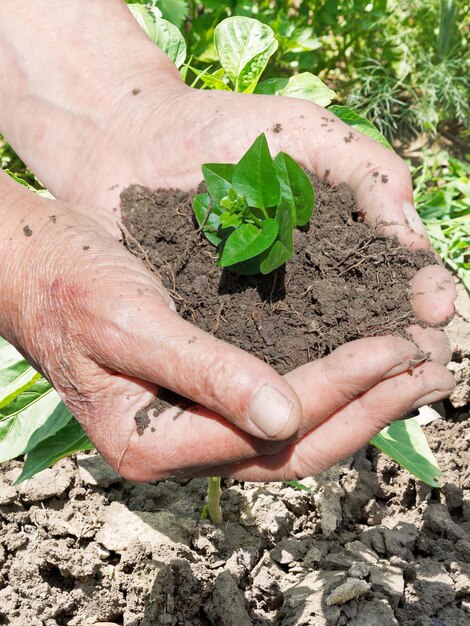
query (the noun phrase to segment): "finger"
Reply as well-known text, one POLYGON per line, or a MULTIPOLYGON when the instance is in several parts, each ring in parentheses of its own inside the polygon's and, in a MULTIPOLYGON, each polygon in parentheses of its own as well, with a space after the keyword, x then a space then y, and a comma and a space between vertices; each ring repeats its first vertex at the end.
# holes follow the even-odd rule
MULTIPOLYGON (((128 394, 114 393, 106 407, 100 409, 102 417, 96 416, 88 421, 90 434, 96 446, 113 466, 131 480, 151 480, 165 478, 171 475, 186 475, 219 465, 234 462, 277 451, 266 447, 270 445, 241 431, 217 414, 199 405, 193 405, 183 409, 164 400, 148 413, 148 427, 139 430, 134 419, 136 408, 133 396, 128 400, 128 394)), ((301 428, 305 433, 346 403, 387 376, 393 376, 410 368, 410 361, 415 363, 419 358, 417 347, 401 338, 383 337, 359 340, 340 348, 327 358, 296 370, 287 377, 295 384, 297 392, 309 395, 307 419, 301 428)))
POLYGON ((410 337, 413 340, 423 353, 427 354, 430 360, 441 364, 445 365, 450 361, 452 353, 448 337, 444 331, 434 328, 424 328, 418 325, 412 325, 407 330, 410 337))
POLYGON ((448 321, 454 312, 454 302, 457 295, 455 283, 450 273, 443 267, 439 265, 430 265, 424 267, 417 272, 411 280, 411 284, 413 296, 413 303, 414 309, 418 317, 429 324, 436 325, 448 321))
MULTIPOLYGON (((240 480, 280 480, 305 477, 319 473, 364 445, 378 432, 393 420, 405 414, 411 409, 447 397, 455 386, 452 376, 443 366, 433 363, 425 363, 411 374, 405 373, 383 381, 324 421, 299 442, 286 448, 276 456, 267 456, 235 465, 219 468, 220 475, 229 475, 240 480)), ((306 413, 315 408, 309 395, 303 409, 306 413)), ((295 387, 296 383, 291 379, 295 387)))
POLYGON ((426 359, 426 355, 419 352, 418 347, 402 338, 391 336, 361 338, 344 345, 325 358, 307 364, 289 373, 285 377, 295 388, 304 390, 302 394, 302 404, 304 415, 308 417, 299 429, 302 435, 343 406, 384 379, 412 369, 418 363, 426 359), (312 387, 313 380, 315 391, 308 392, 312 387), (308 403, 304 400, 308 395, 308 403))

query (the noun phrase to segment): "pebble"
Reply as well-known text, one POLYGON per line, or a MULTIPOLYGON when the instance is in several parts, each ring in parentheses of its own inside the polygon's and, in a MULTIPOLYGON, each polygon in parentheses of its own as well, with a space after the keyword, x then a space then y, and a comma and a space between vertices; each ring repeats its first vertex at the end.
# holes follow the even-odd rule
POLYGON ((348 578, 346 581, 334 589, 332 593, 326 598, 326 604, 330 606, 338 604, 343 604, 354 598, 355 598, 365 593, 370 589, 371 585, 363 580, 355 578, 348 578))

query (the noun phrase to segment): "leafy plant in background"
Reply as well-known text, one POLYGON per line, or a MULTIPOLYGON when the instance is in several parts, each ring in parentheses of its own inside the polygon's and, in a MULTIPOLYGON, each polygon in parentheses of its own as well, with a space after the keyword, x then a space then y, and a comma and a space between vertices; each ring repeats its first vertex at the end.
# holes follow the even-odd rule
POLYGON ((433 246, 460 278, 466 288, 470 293, 470 164, 452 157, 443 150, 433 153, 425 149, 422 164, 413 169, 415 203, 418 211, 425 224, 433 246))
MULTIPOLYGON (((313 190, 306 185, 304 174, 291 158, 282 153, 272 160, 265 139, 261 135, 238 165, 208 164, 203 170, 210 196, 198 196, 194 212, 206 237, 219 247, 220 263, 229 268, 255 260, 261 271, 272 271, 292 255, 292 234, 294 227, 308 222, 313 205, 313 190), (256 162, 256 176, 251 170, 256 162)), ((170 56, 185 77, 192 71, 201 87, 299 97, 327 106, 335 95, 319 78, 307 72, 291 77, 260 79, 270 57, 277 48, 276 38, 271 28, 245 16, 231 18, 213 28, 214 37, 213 48, 219 68, 197 69, 186 62, 186 43, 173 22, 181 23, 186 7, 185 2, 165 2, 161 0, 144 7, 132 2, 130 9, 147 34, 170 56)), ((16 350, 0 337, 0 462, 20 456, 26 456, 19 483, 68 455, 94 448, 79 424, 66 408, 53 388, 32 369, 16 350)), ((424 482, 436 487, 440 472, 418 423, 408 420, 393 424, 374 437, 373 443, 424 482)), ((332 105, 329 109, 349 125, 390 147, 389 143, 369 121, 345 106, 332 105)), ((209 482, 214 514, 217 513, 220 479, 213 477, 209 482)), ((20 182, 28 184, 28 171, 20 169, 20 182)), ((9 159, 8 148, 0 146, 0 155, 9 159)), ((462 200, 462 216, 468 215, 468 205, 462 200)), ((240 5, 232 1, 232 8, 240 5)), ((34 177, 30 184, 38 184, 34 177)), ((294 486, 303 487, 292 480, 294 486)))

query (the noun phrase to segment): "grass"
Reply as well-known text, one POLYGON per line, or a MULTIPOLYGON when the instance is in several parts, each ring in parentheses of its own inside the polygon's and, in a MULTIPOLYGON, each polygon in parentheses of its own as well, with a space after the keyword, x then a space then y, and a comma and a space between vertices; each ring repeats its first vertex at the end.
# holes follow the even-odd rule
POLYGON ((433 153, 427 149, 423 149, 422 164, 412 168, 414 187, 415 204, 435 248, 446 262, 447 266, 459 276, 466 288, 470 293, 470 164, 454 157, 444 150, 433 153))

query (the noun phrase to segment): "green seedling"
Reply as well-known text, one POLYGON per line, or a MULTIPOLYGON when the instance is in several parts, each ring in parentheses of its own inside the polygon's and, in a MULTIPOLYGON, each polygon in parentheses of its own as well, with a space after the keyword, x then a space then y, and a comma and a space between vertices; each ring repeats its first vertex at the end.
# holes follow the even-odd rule
POLYGON ((205 236, 218 250, 218 265, 238 274, 268 274, 281 266, 294 255, 293 232, 297 226, 303 226, 311 220, 314 203, 314 190, 308 177, 300 166, 286 153, 281 152, 272 160, 265 134, 261 134, 237 164, 204 164, 202 170, 208 192, 195 196, 193 205, 195 216, 205 236))

